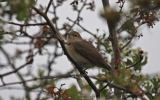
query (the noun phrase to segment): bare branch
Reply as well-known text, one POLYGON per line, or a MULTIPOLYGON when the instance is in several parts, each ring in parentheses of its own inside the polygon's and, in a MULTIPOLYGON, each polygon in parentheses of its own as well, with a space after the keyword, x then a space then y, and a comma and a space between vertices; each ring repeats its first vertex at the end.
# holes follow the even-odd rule
POLYGON ((0 85, 0 87, 11 85, 20 84, 33 81, 39 80, 48 79, 61 78, 66 78, 74 76, 75 75, 71 75, 67 74, 69 75, 64 74, 66 75, 62 75, 52 76, 46 76, 38 78, 34 78, 27 80, 20 81, 18 82, 6 83, 2 85, 0 85))
POLYGON ((34 24, 29 23, 21 24, 13 22, 8 22, 1 19, 0 20, 1 21, 5 23, 16 25, 21 27, 24 26, 36 26, 47 25, 47 23, 46 22, 42 23, 32 23, 34 24))
MULTIPOLYGON (((111 41, 114 54, 114 60, 115 68, 118 68, 119 64, 120 66, 121 61, 120 50, 119 49, 118 40, 116 35, 115 26, 111 24, 113 23, 109 23, 108 19, 107 22, 110 36, 109 34, 109 38, 111 41)), ((105 12, 107 8, 110 8, 109 0, 102 0, 103 5, 104 9, 105 12)))
MULTIPOLYGON (((85 28, 81 25, 78 23, 80 22, 76 23, 77 25, 85 31, 96 38, 97 38, 96 35, 91 32, 85 28)), ((74 23, 75 23, 74 21, 69 18, 67 18, 68 20, 74 23)))
MULTIPOLYGON (((8 62, 11 66, 13 70, 16 70, 16 68, 12 62, 11 62, 9 57, 5 50, 0 46, 1 51, 2 51, 7 59, 8 62)), ((28 89, 28 87, 24 79, 20 73, 18 71, 17 74, 21 81, 22 80, 23 81, 23 85, 25 89, 28 89)), ((26 91, 26 99, 31 100, 30 96, 28 91, 26 91)))
POLYGON ((15 73, 24 67, 29 64, 32 64, 33 60, 32 58, 31 60, 30 60, 16 69, 7 73, 3 74, 0 74, 0 78, 11 74, 14 73, 15 73))
POLYGON ((54 1, 52 0, 50 0, 50 1, 45 12, 46 15, 50 7, 52 2, 54 1))

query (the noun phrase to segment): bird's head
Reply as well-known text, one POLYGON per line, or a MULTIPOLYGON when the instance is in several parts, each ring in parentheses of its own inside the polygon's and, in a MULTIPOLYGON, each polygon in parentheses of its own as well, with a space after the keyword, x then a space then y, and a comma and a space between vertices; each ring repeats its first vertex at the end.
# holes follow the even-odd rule
POLYGON ((79 33, 75 31, 73 31, 67 34, 67 42, 75 42, 82 41, 83 40, 79 33))

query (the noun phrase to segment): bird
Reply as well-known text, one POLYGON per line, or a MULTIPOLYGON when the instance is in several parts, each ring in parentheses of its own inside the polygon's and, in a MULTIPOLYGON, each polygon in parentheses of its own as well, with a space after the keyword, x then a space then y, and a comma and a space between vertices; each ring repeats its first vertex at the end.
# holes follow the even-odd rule
POLYGON ((67 34, 66 42, 68 43, 65 44, 67 51, 71 57, 75 60, 77 64, 81 66, 81 67, 86 69, 95 67, 96 66, 100 68, 102 68, 106 69, 111 72, 115 71, 114 70, 103 58, 102 56, 94 46, 89 42, 83 39, 78 32, 74 31, 72 31, 68 33, 67 34))

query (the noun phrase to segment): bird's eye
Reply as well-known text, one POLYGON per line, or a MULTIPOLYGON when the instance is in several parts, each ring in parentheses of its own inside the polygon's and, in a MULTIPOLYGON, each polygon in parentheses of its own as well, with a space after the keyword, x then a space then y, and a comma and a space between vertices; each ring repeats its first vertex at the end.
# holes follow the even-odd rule
POLYGON ((73 36, 77 37, 79 36, 75 34, 73 36))

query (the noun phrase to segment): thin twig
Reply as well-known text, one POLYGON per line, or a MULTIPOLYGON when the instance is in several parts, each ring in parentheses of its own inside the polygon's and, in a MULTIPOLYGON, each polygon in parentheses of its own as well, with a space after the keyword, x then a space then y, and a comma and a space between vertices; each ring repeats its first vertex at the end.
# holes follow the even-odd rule
POLYGON ((131 90, 127 88, 121 86, 117 84, 112 83, 106 79, 100 79, 96 77, 90 77, 99 81, 100 81, 108 83, 107 85, 113 88, 120 90, 122 90, 135 96, 138 97, 139 95, 131 90))
POLYGON ((21 27, 24 26, 36 26, 47 25, 47 23, 46 22, 42 23, 32 23, 34 24, 30 23, 21 24, 13 22, 8 22, 1 19, 0 20, 1 21, 5 23, 16 25, 21 27))
MULTIPOLYGON (((77 25, 85 31, 88 32, 88 33, 96 38, 97 38, 96 35, 91 32, 83 27, 83 26, 78 23, 76 23, 77 25)), ((67 18, 68 20, 74 23, 74 21, 69 18, 67 18)))
POLYGON ((132 36, 128 42, 123 46, 122 47, 120 50, 122 51, 122 50, 130 44, 133 39, 134 36, 132 36))
MULTIPOLYGON (((12 90, 25 90, 23 89, 25 88, 17 87, 13 86, 15 87, 4 87, 0 88, 0 90, 5 90, 3 89, 12 90)), ((38 90, 30 90, 32 91, 28 90, 26 90, 24 91, 35 92, 41 92, 38 90)))
MULTIPOLYGON (((15 66, 11 61, 8 54, 7 53, 4 49, 0 46, 1 51, 3 52, 8 62, 11 66, 13 70, 16 70, 16 67, 15 66)), ((28 86, 25 81, 21 74, 18 72, 17 73, 17 74, 21 81, 23 81, 23 87, 27 90, 28 88, 28 86)), ((27 100, 31 100, 31 98, 29 92, 27 91, 25 91, 26 97, 27 100)), ((5 83, 5 85, 6 85, 6 84, 5 83)))
POLYGON ((53 0, 50 0, 50 1, 45 12, 46 15, 50 7, 53 0))
POLYGON ((7 44, 5 43, 10 44, 23 45, 28 45, 33 43, 27 42, 18 42, 6 41, 2 41, 4 42, 0 42, 2 44, 7 44))
POLYGON ((26 80, 16 82, 6 83, 2 85, 0 85, 0 87, 11 85, 20 84, 33 81, 39 80, 48 79, 61 78, 66 78, 74 76, 74 75, 65 74, 63 75, 51 76, 47 76, 36 78, 34 78, 26 80))
POLYGON ((107 83, 104 87, 99 90, 100 92, 104 90, 107 86, 110 86, 108 85, 112 82, 108 82, 110 83, 107 83))
POLYGON ((129 68, 133 67, 139 63, 143 60, 143 56, 141 54, 139 60, 132 65, 127 67, 125 68, 127 69, 131 69, 129 68))
POLYGON ((8 72, 4 74, 0 74, 0 77, 3 77, 9 75, 13 73, 15 73, 19 70, 26 66, 27 65, 32 63, 33 61, 33 59, 30 60, 16 69, 12 71, 8 72))
POLYGON ((81 13, 83 9, 86 5, 87 0, 85 0, 83 5, 81 6, 80 10, 75 10, 78 11, 77 17, 73 24, 71 26, 67 31, 66 33, 68 33, 74 26, 79 18, 81 13))
MULTIPOLYGON (((59 18, 57 16, 56 10, 57 6, 56 7, 53 1, 52 3, 54 12, 53 10, 53 13, 55 18, 59 18)), ((58 28, 57 21, 55 21, 55 28, 57 29, 58 28)))

